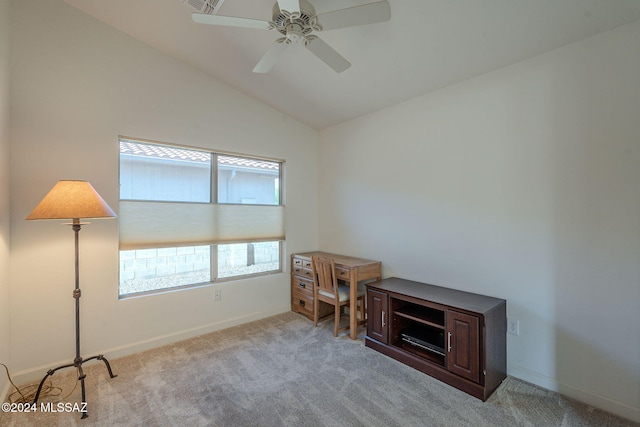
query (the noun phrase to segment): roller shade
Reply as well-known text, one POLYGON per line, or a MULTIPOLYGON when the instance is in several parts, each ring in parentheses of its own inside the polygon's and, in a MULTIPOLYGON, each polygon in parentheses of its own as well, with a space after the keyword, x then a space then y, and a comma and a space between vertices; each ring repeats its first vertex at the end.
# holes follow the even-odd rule
POLYGON ((284 206, 191 203, 152 202, 143 201, 120 201, 119 211, 120 243, 120 250, 201 245, 209 244, 285 240, 284 222, 284 206))

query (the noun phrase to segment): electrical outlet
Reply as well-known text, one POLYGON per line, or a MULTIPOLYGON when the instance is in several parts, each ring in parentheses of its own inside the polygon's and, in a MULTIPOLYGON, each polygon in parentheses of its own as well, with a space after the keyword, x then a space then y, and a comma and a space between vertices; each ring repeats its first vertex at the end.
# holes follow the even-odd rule
POLYGON ((214 300, 216 301, 220 301, 221 299, 221 289, 216 289, 214 292, 214 300))
POLYGON ((519 320, 509 319, 507 319, 507 332, 510 334, 515 335, 519 335, 519 320))

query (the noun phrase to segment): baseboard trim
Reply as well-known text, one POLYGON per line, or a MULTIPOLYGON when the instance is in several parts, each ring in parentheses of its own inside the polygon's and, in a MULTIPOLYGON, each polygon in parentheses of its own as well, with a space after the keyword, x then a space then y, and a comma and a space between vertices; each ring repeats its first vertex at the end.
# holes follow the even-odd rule
MULTIPOLYGON (((111 362, 116 359, 184 340, 258 320, 290 311, 290 305, 284 308, 254 313, 229 319, 165 335, 152 338, 118 347, 99 350, 94 354, 103 354, 111 362)), ((70 363, 68 359, 17 372, 11 376, 16 384, 25 384, 40 381, 47 371, 54 366, 58 366, 70 363)), ((89 365, 95 363, 103 363, 93 359, 86 364, 89 365)), ((8 385, 3 395, 6 398, 9 389, 8 385)), ((117 374, 115 367, 114 368, 114 374, 117 374)), ((87 353, 87 357, 92 356, 87 353)))
POLYGON ((575 387, 539 373, 519 366, 510 365, 508 368, 508 375, 558 393, 586 404, 636 422, 640 422, 640 408, 630 406, 601 395, 575 387))

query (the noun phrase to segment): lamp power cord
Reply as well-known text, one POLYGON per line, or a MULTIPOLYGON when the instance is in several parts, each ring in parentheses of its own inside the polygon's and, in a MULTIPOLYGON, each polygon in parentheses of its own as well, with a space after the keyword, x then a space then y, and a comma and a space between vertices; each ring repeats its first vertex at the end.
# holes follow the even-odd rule
MULTIPOLYGON (((13 381, 8 368, 4 363, 0 363, 0 365, 4 367, 8 379, 10 383, 16 390, 8 396, 9 403, 32 403, 37 391, 38 383, 21 387, 20 389, 13 381)), ((57 397, 61 395, 63 390, 60 387, 54 386, 51 380, 49 380, 43 384, 43 385, 39 398, 50 396, 51 397, 57 397)), ((64 397, 59 400, 63 401, 73 393, 77 386, 78 381, 75 381, 73 389, 64 397)))

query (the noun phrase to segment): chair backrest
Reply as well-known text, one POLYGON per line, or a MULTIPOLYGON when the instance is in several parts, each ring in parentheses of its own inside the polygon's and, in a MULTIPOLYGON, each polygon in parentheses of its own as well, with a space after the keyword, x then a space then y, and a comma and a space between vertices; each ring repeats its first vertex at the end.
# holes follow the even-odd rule
POLYGON ((335 272, 335 262, 332 258, 318 255, 312 258, 312 263, 313 275, 315 283, 314 288, 317 291, 323 291, 334 295, 337 301, 338 299, 338 287, 337 278, 335 272))

